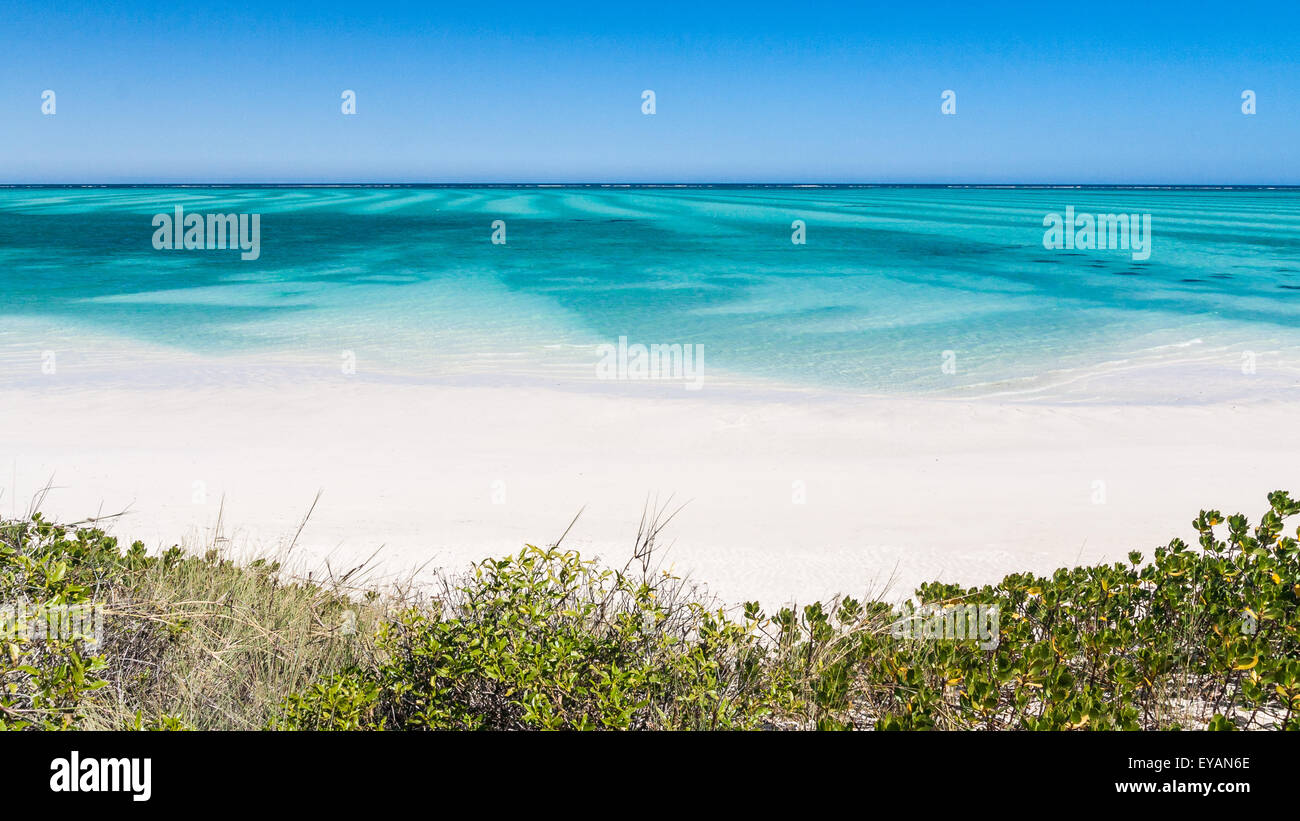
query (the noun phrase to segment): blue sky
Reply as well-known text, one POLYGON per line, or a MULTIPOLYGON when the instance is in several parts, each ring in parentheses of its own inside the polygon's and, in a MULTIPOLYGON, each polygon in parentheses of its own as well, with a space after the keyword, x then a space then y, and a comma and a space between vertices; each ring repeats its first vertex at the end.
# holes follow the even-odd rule
POLYGON ((1217 184, 1300 184, 1300 4, 1292 2, 888 3, 388 3, 215 4, 194 2, 35 3, 10 0, 0 6, 0 182, 819 182, 1217 184), (57 114, 45 117, 40 109, 43 89, 57 92, 57 114), (339 113, 343 89, 357 92, 357 115, 339 113), (957 91, 957 115, 939 113, 944 89, 957 91), (641 114, 641 90, 657 92, 657 114, 641 114), (1257 114, 1241 114, 1242 90, 1257 92, 1257 114))

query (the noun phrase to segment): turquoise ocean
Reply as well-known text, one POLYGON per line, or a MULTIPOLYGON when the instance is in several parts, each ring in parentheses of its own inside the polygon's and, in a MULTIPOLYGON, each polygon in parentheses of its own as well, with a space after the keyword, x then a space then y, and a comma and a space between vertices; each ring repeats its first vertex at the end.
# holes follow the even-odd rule
POLYGON ((78 378, 146 382, 195 363, 264 362, 337 370, 340 357, 355 356, 359 373, 416 381, 578 384, 595 379, 596 346, 607 343, 702 345, 706 374, 724 384, 757 384, 860 394, 1180 401, 1281 397, 1300 392, 1300 189, 849 187, 406 187, 112 187, 0 188, 0 388, 37 383, 42 351, 60 350, 78 378), (187 213, 260 214, 260 258, 244 262, 236 250, 154 250, 152 217, 179 207, 187 213), (1151 256, 1143 261, 1127 251, 1044 249, 1044 217, 1072 206, 1079 213, 1151 214, 1151 256), (491 242, 495 220, 504 222, 505 244, 491 242), (791 242, 796 220, 805 224, 805 243, 791 242))

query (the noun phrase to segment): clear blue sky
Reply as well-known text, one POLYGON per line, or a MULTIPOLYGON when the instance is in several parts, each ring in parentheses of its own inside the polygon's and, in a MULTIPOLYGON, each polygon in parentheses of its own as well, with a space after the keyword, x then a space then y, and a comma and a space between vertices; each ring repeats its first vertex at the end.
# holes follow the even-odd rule
POLYGON ((56 4, 8 0, 0 5, 0 182, 617 182, 1023 182, 1300 184, 1300 3, 1286 2, 1038 2, 646 3, 291 3, 117 2, 56 4), (358 114, 347 118, 338 110, 343 89, 357 91, 358 114), (940 114, 940 93, 957 91, 958 115, 940 114), (1258 93, 1258 114, 1241 114, 1242 89, 1258 93), (641 90, 656 90, 657 114, 641 114, 641 90), (39 111, 44 88, 58 94, 54 117, 39 111))

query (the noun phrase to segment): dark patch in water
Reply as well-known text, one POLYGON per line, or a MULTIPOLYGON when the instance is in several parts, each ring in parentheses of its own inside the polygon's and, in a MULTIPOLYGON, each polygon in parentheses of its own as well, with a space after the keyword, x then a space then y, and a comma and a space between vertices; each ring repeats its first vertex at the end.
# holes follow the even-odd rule
POLYGON ((1184 278, 1179 281, 1187 283, 1200 283, 1206 280, 1195 278, 1184 278))
POLYGON ((1279 284, 1278 287, 1283 289, 1294 290, 1300 290, 1300 285, 1279 284))
POLYGON ((1214 274, 1208 275, 1214 278, 1223 279, 1234 279, 1233 275, 1229 274, 1224 274, 1220 273, 1218 274, 1214 274))

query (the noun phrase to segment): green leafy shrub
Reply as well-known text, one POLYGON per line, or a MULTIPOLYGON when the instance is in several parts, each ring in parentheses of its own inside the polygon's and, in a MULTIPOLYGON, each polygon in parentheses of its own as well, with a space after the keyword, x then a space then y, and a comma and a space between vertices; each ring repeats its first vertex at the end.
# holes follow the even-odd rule
POLYGON ((860 650, 863 682, 897 680, 898 687, 871 689, 872 706, 882 728, 1138 729, 1196 726, 1300 728, 1300 615, 1300 548, 1295 537, 1281 537, 1283 519, 1300 511, 1300 504, 1281 491, 1269 495, 1270 509, 1252 531, 1243 515, 1228 517, 1226 538, 1220 539, 1213 530, 1226 522, 1218 511, 1202 512, 1192 524, 1200 535, 1198 551, 1177 538, 1155 552, 1154 562, 1145 564, 1135 551, 1124 564, 1057 570, 1050 578, 1021 574, 1007 576, 999 585, 965 589, 952 585, 924 585, 916 594, 922 601, 944 604, 960 602, 997 606, 1001 613, 1000 641, 995 650, 981 651, 967 642, 901 642, 865 636, 860 650))
POLYGON ((259 560, 241 565, 213 550, 194 556, 175 547, 151 556, 138 541, 125 550, 100 528, 64 528, 35 515, 29 520, 0 523, 0 607, 30 610, 62 605, 96 605, 103 614, 102 640, 32 638, 11 626, 0 633, 0 729, 150 729, 213 728, 254 729, 264 725, 284 695, 361 659, 370 651, 368 636, 388 605, 374 596, 349 597, 335 585, 296 581, 275 561, 259 560))
POLYGON ((47 612, 56 607, 89 605, 102 574, 95 571, 102 565, 123 562, 114 542, 99 539, 86 532, 69 539, 66 530, 46 522, 37 514, 30 522, 6 523, 0 533, 0 605, 4 605, 4 623, 0 628, 0 729, 59 729, 80 725, 83 707, 92 694, 108 683, 98 675, 105 665, 102 655, 95 654, 84 638, 55 636, 32 640, 22 628, 20 613, 47 612))
POLYGON ((133 729, 751 729, 755 728, 884 729, 1300 729, 1300 541, 1282 532, 1300 504, 1279 490, 1257 525, 1210 509, 1195 518, 1196 546, 1174 539, 1147 561, 1136 551, 1123 563, 1058 570, 1049 576, 1016 573, 983 588, 926 583, 902 606, 844 598, 765 614, 756 602, 730 610, 653 565, 655 526, 637 540, 631 561, 618 571, 560 549, 528 547, 513 557, 482 561, 466 576, 434 585, 435 596, 346 585, 355 570, 327 583, 294 577, 279 561, 235 562, 214 549, 195 556, 175 548, 150 556, 139 542, 124 550, 99 528, 64 528, 41 519, 0 523, 0 605, 35 607, 94 604, 104 607, 103 641, 0 634, 0 729, 120 728, 133 729), (928 637, 904 630, 918 608, 945 615, 973 607, 997 615, 995 636, 928 637))
POLYGON ((432 610, 409 609, 381 628, 377 647, 385 661, 373 668, 349 670, 288 699, 278 727, 300 729, 421 728, 432 729, 617 729, 662 727, 711 729, 756 727, 770 711, 773 695, 759 675, 766 651, 756 639, 753 619, 732 620, 722 611, 680 595, 685 588, 671 576, 604 570, 573 552, 529 546, 515 556, 476 564, 469 579, 448 588, 432 610))
POLYGON ((431 611, 409 611, 380 631, 380 665, 347 671, 286 700, 278 726, 288 728, 722 728, 768 726, 900 729, 979 729, 1300 728, 1299 553, 1296 538, 1282 537, 1283 519, 1300 511, 1300 504, 1279 491, 1269 496, 1270 508, 1253 531, 1243 516, 1229 517, 1224 539, 1214 533, 1226 520, 1215 510, 1198 515, 1199 550, 1175 538, 1147 564, 1135 551, 1126 563, 1058 570, 1049 577, 1016 573, 983 588, 928 583, 916 591, 914 604, 945 610, 973 605, 999 615, 995 644, 973 638, 927 639, 894 630, 912 610, 846 599, 781 610, 769 618, 752 602, 733 620, 725 612, 682 597, 683 587, 669 584, 667 599, 653 581, 598 569, 572 553, 531 548, 511 559, 483 562, 431 611))

